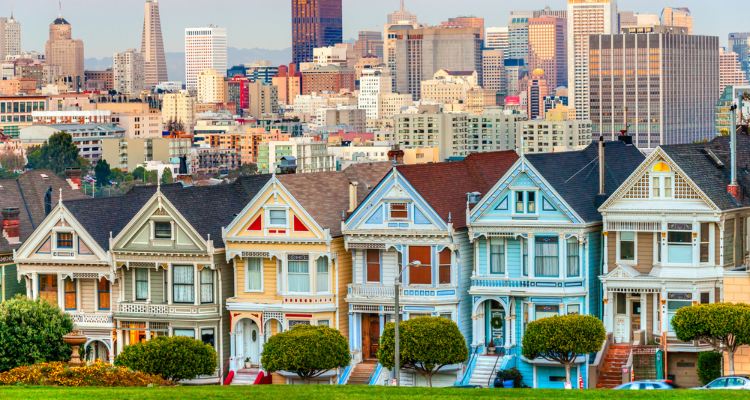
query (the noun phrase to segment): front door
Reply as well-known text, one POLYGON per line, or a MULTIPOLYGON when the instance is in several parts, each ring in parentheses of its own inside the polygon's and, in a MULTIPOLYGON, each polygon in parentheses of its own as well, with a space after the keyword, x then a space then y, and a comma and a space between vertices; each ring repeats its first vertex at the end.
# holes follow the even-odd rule
POLYGON ((630 316, 628 306, 627 297, 625 293, 617 293, 615 296, 615 303, 614 308, 615 312, 614 319, 614 335, 615 343, 630 343, 630 316))
POLYGON ((242 341, 242 351, 243 363, 248 361, 254 365, 260 365, 260 338, 258 326, 255 322, 248 319, 242 320, 242 329, 241 333, 242 341))
POLYGON ((362 343, 363 359, 368 360, 377 359, 377 351, 379 346, 380 332, 380 323, 379 316, 375 314, 362 314, 362 343))

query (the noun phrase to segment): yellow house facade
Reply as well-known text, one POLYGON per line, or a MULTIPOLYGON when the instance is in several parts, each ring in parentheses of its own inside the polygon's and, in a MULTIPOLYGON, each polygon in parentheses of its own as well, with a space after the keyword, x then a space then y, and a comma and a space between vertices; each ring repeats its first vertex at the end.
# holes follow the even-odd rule
MULTIPOLYGON (((750 304, 750 293, 747 289, 750 285, 750 271, 727 271, 724 276, 723 285, 724 302, 731 303, 741 303, 750 304)), ((735 374, 750 374, 750 346, 742 346, 735 354, 734 358, 735 374)), ((724 370, 726 374, 729 370, 728 360, 725 355, 724 360, 724 370)))

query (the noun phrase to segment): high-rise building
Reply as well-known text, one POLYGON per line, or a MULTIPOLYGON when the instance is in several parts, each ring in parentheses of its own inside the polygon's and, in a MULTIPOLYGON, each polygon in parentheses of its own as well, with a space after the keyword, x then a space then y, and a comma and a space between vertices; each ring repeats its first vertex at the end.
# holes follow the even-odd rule
POLYGON ((51 68, 52 82, 61 79, 70 85, 72 88, 77 89, 82 86, 84 78, 84 46, 82 41, 72 39, 72 27, 61 15, 50 24, 49 31, 49 38, 45 46, 45 55, 47 67, 51 68))
POLYGON ((460 17, 453 17, 445 21, 440 24, 441 27, 452 28, 476 28, 480 30, 480 37, 483 41, 485 37, 485 22, 484 18, 480 17, 468 16, 462 16, 460 17))
POLYGON ((633 138, 634 144, 643 149, 653 149, 660 145, 688 143, 709 138, 714 134, 714 107, 719 97, 719 37, 688 35, 684 28, 658 27, 645 32, 640 28, 631 33, 590 36, 590 89, 592 127, 594 138, 603 135, 611 141, 625 129, 633 138))
POLYGON ((545 78, 545 72, 541 69, 536 69, 532 71, 527 88, 527 117, 532 120, 544 117, 545 110, 544 107, 544 100, 548 93, 548 84, 545 78))
POLYGON ((416 99, 420 99, 421 81, 430 78, 440 69, 455 71, 476 71, 481 83, 482 69, 482 42, 478 28, 444 28, 438 27, 412 28, 408 26, 398 26, 402 29, 392 36, 395 40, 394 55, 396 78, 396 92, 401 93, 410 93, 416 99))
POLYGON ((227 33, 225 28, 216 27, 213 24, 206 27, 190 28, 185 28, 185 71, 186 89, 194 93, 197 89, 197 77, 200 72, 210 69, 223 72, 227 70, 227 33))
POLYGON ((563 19, 563 20, 567 19, 567 10, 552 10, 548 5, 544 9, 538 10, 533 11, 533 18, 537 18, 547 16, 551 16, 563 19))
POLYGON ((494 91, 496 94, 505 95, 507 94, 506 80, 504 68, 504 54, 502 50, 498 49, 492 49, 488 50, 484 50, 482 54, 483 86, 486 89, 494 91))
POLYGON ((487 27, 485 35, 485 49, 494 50, 502 50, 504 54, 508 53, 510 44, 509 31, 509 27, 487 27))
POLYGON ((301 71, 302 80, 301 84, 302 90, 302 94, 323 93, 323 92, 338 93, 343 90, 353 92, 356 88, 355 75, 354 70, 344 67, 336 65, 324 65, 326 66, 315 65, 314 67, 301 71))
POLYGON ((418 23, 417 16, 409 12, 405 7, 405 0, 400 0, 400 8, 392 13, 389 14, 387 20, 387 24, 392 25, 404 25, 402 24, 410 25, 408 24, 414 25, 418 23))
POLYGON ((268 115, 278 114, 279 110, 278 95, 278 89, 276 86, 264 84, 260 82, 253 82, 248 85, 249 101, 248 114, 253 117, 258 118, 268 115))
POLYGON ((385 95, 392 93, 392 82, 387 68, 381 67, 365 68, 360 79, 360 87, 358 95, 358 108, 366 111, 366 120, 377 120, 381 118, 382 100, 385 95))
POLYGON ((143 54, 134 49, 130 49, 126 51, 115 53, 113 57, 113 74, 114 90, 122 94, 129 95, 138 95, 145 87, 145 72, 144 74, 145 64, 143 54))
POLYGON ((381 60, 383 60, 383 48, 384 44, 382 32, 376 31, 360 31, 358 34, 358 38, 355 44, 354 49, 356 56, 360 58, 370 56, 375 56, 381 60))
POLYGON ((688 34, 693 34, 693 18, 689 9, 689 8, 682 7, 678 8, 667 7, 662 10, 661 19, 661 24, 665 26, 680 27, 687 29, 688 34))
POLYGON ((589 109, 589 35, 616 33, 618 29, 616 0, 568 0, 567 27, 567 63, 569 94, 570 105, 575 109, 577 119, 590 120, 589 109))
POLYGON ((389 70, 392 81, 392 87, 396 90, 397 68, 397 56, 396 49, 398 43, 406 38, 406 33, 413 29, 419 28, 421 26, 416 22, 409 22, 405 21, 400 24, 386 24, 384 28, 384 61, 389 70))
POLYGON ((509 26, 509 49, 506 55, 506 59, 521 59, 528 64, 529 46, 529 19, 533 18, 533 11, 511 11, 509 26))
POLYGON ((12 14, 11 14, 10 18, 0 17, 0 62, 5 61, 6 57, 19 55, 22 53, 21 40, 21 28, 20 23, 16 20, 12 14))
POLYGON ((272 84, 277 87, 278 99, 280 104, 287 105, 291 105, 297 96, 301 94, 302 82, 301 74, 296 70, 296 65, 292 63, 288 67, 284 65, 279 67, 277 75, 272 78, 272 84))
POLYGON ((250 81, 246 76, 235 75, 227 79, 227 102, 234 104, 235 108, 233 112, 237 115, 243 115, 243 110, 246 110, 249 106, 249 98, 248 85, 250 81))
POLYGON ((343 42, 342 15, 342 0, 291 0, 292 10, 292 53, 293 62, 297 64, 312 61, 314 48, 331 46, 343 42))
POLYGON ((728 37, 729 50, 738 54, 739 59, 742 69, 745 73, 747 78, 750 80, 750 32, 738 32, 736 33, 730 33, 728 37))
POLYGON ((652 28, 661 24, 659 15, 655 14, 638 13, 631 11, 622 11, 618 13, 619 27, 620 29, 633 28, 652 28))
POLYGON ((177 93, 168 93, 164 95, 162 103, 162 120, 165 126, 171 123, 178 123, 182 125, 184 131, 189 133, 193 132, 195 121, 195 98, 188 91, 181 91, 177 93))
POLYGON ((151 89, 159 83, 168 81, 168 77, 166 61, 161 26, 158 0, 146 0, 144 7, 144 22, 142 36, 141 51, 143 55, 144 63, 145 87, 151 89))
POLYGON ((566 21, 561 18, 553 16, 544 16, 530 19, 529 20, 529 69, 533 71, 537 69, 543 70, 546 77, 547 91, 551 92, 556 88, 562 86, 567 87, 567 81, 568 77, 567 66, 566 35, 565 36, 566 25, 566 21))
POLYGON ((200 104, 220 104, 226 102, 226 85, 223 74, 213 69, 207 69, 198 73, 197 78, 197 102, 200 104))
POLYGON ((722 94, 727 86, 746 86, 749 84, 746 74, 741 68, 738 54, 732 51, 728 51, 723 47, 719 49, 719 93, 722 94))
POLYGON ((523 59, 504 59, 505 85, 506 89, 505 96, 518 96, 525 88, 521 88, 521 81, 528 71, 528 68, 523 59))

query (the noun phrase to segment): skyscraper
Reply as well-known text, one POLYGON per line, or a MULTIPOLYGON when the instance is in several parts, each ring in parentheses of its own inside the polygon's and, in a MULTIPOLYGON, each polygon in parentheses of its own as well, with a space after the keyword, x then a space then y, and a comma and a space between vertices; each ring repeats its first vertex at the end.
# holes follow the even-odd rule
POLYGON ((405 9, 405 0, 400 0, 400 9, 388 15, 387 24, 391 25, 406 24, 418 24, 417 16, 405 9))
POLYGON ((194 93, 197 89, 197 77, 200 72, 210 69, 223 72, 227 70, 227 33, 225 28, 216 27, 213 24, 206 27, 190 28, 185 29, 185 69, 186 89, 194 93))
POLYGON ((546 77, 547 90, 550 94, 558 87, 563 86, 567 87, 567 65, 566 38, 565 34, 566 24, 564 19, 553 16, 542 16, 537 18, 533 18, 529 20, 529 69, 533 71, 539 69, 543 71, 546 77))
POLYGON ((529 19, 533 17, 533 11, 511 11, 509 26, 509 49, 506 56, 506 59, 519 59, 524 60, 524 63, 528 64, 529 46, 529 38, 528 34, 529 24, 529 19))
POLYGON ((453 17, 448 19, 440 24, 441 27, 454 28, 476 28, 480 30, 480 38, 484 41, 485 33, 485 22, 484 18, 480 17, 468 16, 462 16, 460 17, 453 17))
POLYGON ((739 59, 742 69, 745 73, 747 78, 750 80, 750 32, 741 32, 737 33, 730 33, 728 38, 729 50, 733 51, 738 54, 739 59))
POLYGON ((141 51, 144 61, 144 79, 145 87, 150 89, 157 85, 158 83, 168 81, 168 76, 161 26, 158 0, 146 0, 144 8, 144 23, 142 35, 142 40, 141 51))
POLYGON ((383 47, 384 43, 383 41, 382 32, 376 31, 360 31, 358 34, 358 39, 355 44, 354 50, 357 57, 375 56, 383 60, 383 47))
POLYGON ((485 49, 496 50, 502 50, 505 56, 507 56, 509 49, 509 27, 487 27, 485 35, 485 49))
POLYGON ((719 37, 688 35, 686 29, 661 26, 645 32, 640 28, 628 33, 590 36, 590 91, 592 128, 594 137, 604 135, 608 140, 613 139, 623 130, 627 129, 637 147, 644 149, 653 149, 660 145, 688 143, 710 138, 714 133, 714 106, 719 98, 719 37))
POLYGON ((740 61, 737 53, 733 51, 720 48, 719 51, 719 93, 721 94, 727 86, 747 86, 749 83, 744 71, 740 67, 740 61))
POLYGON ((549 84, 545 81, 545 72, 541 69, 536 69, 532 71, 527 88, 527 117, 532 120, 544 117, 545 110, 544 107, 544 98, 547 97, 549 84))
POLYGON ((11 18, 0 17, 0 61, 4 61, 7 55, 17 55, 22 53, 21 45, 21 29, 20 24, 11 14, 11 18))
POLYGON ((577 120, 590 120, 589 109, 589 35, 604 34, 610 34, 617 31, 617 9, 616 0, 568 0, 567 27, 567 62, 569 94, 569 103, 575 110, 577 120))
POLYGON ((145 77, 144 68, 145 62, 142 54, 134 49, 130 49, 123 52, 115 53, 113 57, 113 73, 114 89, 122 94, 131 95, 137 95, 145 88, 144 81, 145 77))
POLYGON ((343 41, 342 14, 342 0, 291 0, 292 8, 292 55, 294 63, 309 62, 313 60, 313 49, 317 47, 325 47, 332 46, 343 41))
POLYGON ((684 7, 678 8, 667 7, 662 10, 661 19, 661 24, 665 26, 682 27, 687 29, 688 34, 693 34, 693 18, 689 9, 684 7))
POLYGON ((84 46, 82 41, 72 39, 72 27, 61 15, 50 24, 49 31, 49 38, 45 46, 46 65, 51 69, 54 78, 63 80, 70 85, 72 89, 77 89, 82 86, 84 77, 84 46))

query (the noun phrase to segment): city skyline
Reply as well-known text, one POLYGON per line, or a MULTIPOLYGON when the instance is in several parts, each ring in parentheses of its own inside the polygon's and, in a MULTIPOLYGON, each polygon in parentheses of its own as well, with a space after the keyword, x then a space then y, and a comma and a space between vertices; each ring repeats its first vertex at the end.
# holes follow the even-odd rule
MULTIPOLYGON (((245 1, 235 0, 221 0, 221 7, 205 8, 186 6, 199 4, 197 0, 160 0, 165 47, 166 52, 181 52, 183 47, 183 34, 186 27, 213 24, 227 28, 230 47, 251 49, 256 48, 276 50, 291 48, 291 6, 287 0, 277 1, 272 4, 258 0, 245 1), (263 16, 252 23, 247 23, 254 15, 263 16), (252 10, 247 13, 226 11, 239 9, 252 10)), ((106 15, 98 8, 92 8, 90 2, 83 0, 66 0, 62 6, 62 14, 75 28, 78 37, 84 41, 86 58, 111 57, 114 52, 139 46, 143 27, 143 0, 126 0, 107 4, 106 15), (119 20, 109 29, 103 29, 100 23, 87 22, 94 18, 101 18, 115 14, 119 20)), ((510 11, 539 9, 547 5, 554 9, 565 9, 568 2, 561 0, 530 0, 522 2, 504 2, 500 4, 495 0, 468 0, 459 4, 445 0, 406 0, 406 8, 419 17, 420 22, 435 24, 459 15, 473 15, 485 17, 486 27, 507 25, 510 11), (435 3, 445 4, 436 8, 435 3)), ((621 0, 617 7, 622 11, 634 11, 644 13, 659 13, 665 6, 684 6, 690 8, 695 18, 695 33, 719 36, 721 45, 725 47, 728 33, 747 30, 742 14, 734 12, 717 13, 716 4, 697 0, 684 0, 676 4, 665 1, 628 0, 627 4, 621 0)), ((0 15, 10 16, 11 12, 21 24, 23 50, 43 51, 49 23, 58 16, 58 2, 53 0, 11 0, 0 11, 0 15)), ((363 3, 359 0, 343 0, 344 40, 355 39, 359 30, 382 30, 387 14, 399 8, 399 0, 363 3)), ((741 6, 742 1, 722 0, 728 11, 732 5, 741 6)))

